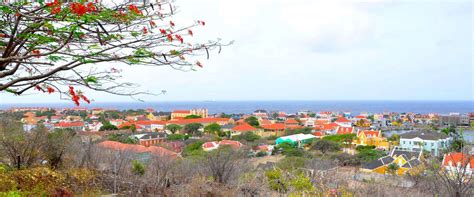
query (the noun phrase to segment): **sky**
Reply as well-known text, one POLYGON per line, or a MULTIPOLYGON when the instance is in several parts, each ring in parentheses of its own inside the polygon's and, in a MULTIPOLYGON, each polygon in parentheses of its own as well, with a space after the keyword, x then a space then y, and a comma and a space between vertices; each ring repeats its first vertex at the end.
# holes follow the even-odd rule
MULTIPOLYGON (((174 3, 179 7, 179 13, 172 19, 179 24, 190 23, 197 19, 205 21, 207 25, 194 30, 196 39, 209 40, 220 38, 225 42, 234 40, 234 44, 223 48, 221 53, 212 52, 209 60, 202 60, 205 67, 194 72, 183 72, 164 67, 156 68, 133 66, 124 66, 124 80, 140 84, 140 90, 160 93, 162 89, 167 91, 166 95, 136 97, 148 101, 259 100, 474 100, 473 29, 473 2, 469 0, 413 0, 409 1, 371 0, 360 1, 352 0, 255 0, 224 1, 219 0, 178 0, 174 3)), ((59 96, 55 95, 48 96, 35 94, 18 97, 0 93, 0 103, 59 102, 59 96)), ((85 90, 88 96, 98 102, 136 101, 131 98, 94 92, 85 90)))

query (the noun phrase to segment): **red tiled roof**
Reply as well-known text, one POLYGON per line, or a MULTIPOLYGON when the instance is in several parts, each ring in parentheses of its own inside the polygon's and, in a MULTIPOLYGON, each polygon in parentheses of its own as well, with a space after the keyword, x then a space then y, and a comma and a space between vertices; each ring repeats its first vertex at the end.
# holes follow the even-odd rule
POLYGON ((126 126, 131 127, 133 125, 135 125, 136 130, 137 129, 141 129, 142 127, 143 126, 138 125, 135 123, 127 122, 125 122, 121 124, 117 127, 120 129, 121 128, 128 127, 126 126))
POLYGON ((353 127, 338 127, 337 132, 335 133, 340 134, 351 134, 353 131, 353 127))
POLYGON ((229 145, 233 148, 240 148, 242 145, 243 144, 238 141, 230 140, 223 140, 219 142, 219 145, 229 145))
POLYGON ((382 134, 378 131, 370 130, 361 130, 363 131, 359 131, 359 133, 362 132, 364 133, 366 137, 375 137, 373 136, 377 137, 381 137, 382 136, 378 136, 382 134))
POLYGON ((328 123, 330 121, 327 119, 317 119, 315 122, 315 124, 319 124, 320 125, 328 123))
POLYGON ((208 123, 223 122, 227 122, 231 119, 229 118, 197 118, 195 119, 188 119, 176 120, 172 120, 168 121, 168 123, 173 124, 181 124, 181 125, 193 123, 208 123))
POLYGON ((362 119, 366 118, 366 117, 362 115, 359 115, 354 118, 357 118, 362 119))
POLYGON ((54 125, 57 127, 79 127, 84 126, 84 122, 60 122, 54 125))
POLYGON ((118 142, 112 141, 104 141, 96 145, 103 148, 110 149, 118 151, 128 151, 136 153, 142 153, 149 152, 152 154, 160 156, 167 156, 176 157, 177 153, 174 152, 161 147, 155 146, 146 147, 141 145, 131 144, 126 144, 118 142))
POLYGON ((343 117, 338 118, 335 122, 344 123, 349 123, 352 122, 347 119, 343 117))
POLYGON ((263 118, 260 122, 260 125, 267 125, 272 124, 270 120, 264 119, 263 118))
POLYGON ((242 132, 249 131, 254 131, 258 130, 247 123, 243 123, 241 124, 240 124, 232 128, 233 131, 238 131, 242 132))
POLYGON ((463 168, 469 161, 470 165, 470 169, 474 169, 474 155, 470 155, 457 152, 453 152, 455 153, 449 153, 444 155, 443 162, 443 166, 449 166, 449 162, 451 161, 452 162, 452 166, 456 166, 459 162, 463 168))
POLYGON ((276 123, 274 124, 266 125, 262 125, 263 128, 267 130, 283 130, 285 129, 285 125, 281 123, 276 123))
POLYGON ((190 113, 190 110, 175 110, 171 113, 190 113))
POLYGON ((215 142, 204 142, 206 143, 202 144, 202 148, 207 148, 205 149, 214 148, 218 146, 219 145, 215 142))
POLYGON ((293 119, 287 119, 285 122, 285 124, 298 124, 299 122, 297 120, 293 119))
POLYGON ((143 120, 139 121, 134 122, 139 125, 149 125, 153 124, 164 125, 166 124, 166 121, 156 120, 143 120))
POLYGON ((335 123, 328 123, 330 124, 326 124, 322 125, 321 131, 322 129, 322 131, 335 130, 339 125, 335 123))
POLYGON ((318 131, 311 133, 315 136, 321 137, 324 136, 324 132, 318 131))

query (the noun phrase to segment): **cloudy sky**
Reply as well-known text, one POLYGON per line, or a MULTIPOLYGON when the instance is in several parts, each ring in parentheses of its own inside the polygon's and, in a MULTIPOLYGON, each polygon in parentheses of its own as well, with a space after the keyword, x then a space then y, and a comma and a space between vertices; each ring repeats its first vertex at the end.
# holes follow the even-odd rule
MULTIPOLYGON (((212 53, 209 60, 203 61, 204 67, 196 72, 182 72, 164 68, 149 68, 135 67, 127 72, 126 79, 141 84, 141 89, 154 92, 167 91, 167 95, 139 97, 146 101, 221 100, 474 100, 473 31, 473 3, 469 0, 414 0, 410 1, 368 0, 363 1, 337 0, 242 0, 235 1, 208 0, 176 0, 181 12, 173 19, 178 23, 191 22, 196 19, 206 20, 206 26, 195 30, 196 36, 200 39, 221 38, 225 41, 235 40, 234 44, 223 49, 221 54, 212 53)), ((17 97, 0 94, 0 102, 58 102, 58 96, 33 95, 17 97)), ((134 101, 130 98, 89 92, 89 96, 100 102, 115 101, 134 101)))

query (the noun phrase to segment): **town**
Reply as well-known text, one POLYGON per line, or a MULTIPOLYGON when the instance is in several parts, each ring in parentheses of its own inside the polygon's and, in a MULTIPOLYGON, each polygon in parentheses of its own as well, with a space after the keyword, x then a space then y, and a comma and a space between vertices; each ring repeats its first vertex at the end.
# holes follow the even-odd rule
MULTIPOLYGON (((12 108, 1 112, 2 117, 10 117, 9 121, 18 121, 25 136, 43 129, 49 133, 66 132, 70 138, 62 138, 62 143, 72 143, 73 139, 79 139, 79 146, 88 145, 107 155, 100 157, 112 157, 120 153, 121 157, 126 154, 127 162, 123 161, 120 168, 130 169, 132 175, 125 173, 121 180, 127 176, 145 176, 152 165, 156 165, 157 159, 161 162, 168 162, 193 158, 212 158, 213 155, 225 150, 231 151, 226 159, 236 161, 228 164, 208 163, 212 181, 222 184, 233 182, 241 176, 245 175, 243 166, 233 166, 244 159, 256 178, 265 180, 265 188, 247 185, 244 191, 261 195, 271 195, 281 193, 343 195, 348 194, 369 195, 357 190, 363 188, 365 192, 369 192, 367 184, 371 183, 383 187, 411 189, 421 187, 423 179, 430 177, 427 172, 446 171, 449 175, 438 179, 443 180, 447 188, 452 180, 458 180, 467 185, 464 192, 471 192, 474 168, 474 150, 473 143, 474 113, 426 114, 388 112, 351 114, 350 112, 313 111, 302 111, 291 113, 259 109, 250 114, 229 114, 221 113, 211 114, 203 108, 163 112, 152 109, 122 110, 74 107, 61 109, 45 108, 12 108), (314 186, 324 183, 324 187, 314 186), (438 166, 432 164, 437 161, 438 166)), ((141 186, 122 186, 126 183, 117 183, 116 158, 111 166, 97 161, 101 171, 111 171, 114 182, 107 190, 112 193, 129 192, 144 192, 143 188, 151 187, 145 182, 141 182, 141 186)), ((1 159, 8 166, 22 168, 27 156, 17 153, 1 159)), ((9 131, 5 125, 0 124, 4 142, 13 140, 4 138, 9 131)), ((173 182, 169 176, 160 181, 166 181, 164 188, 171 187, 173 182)), ((197 193, 216 191, 212 188, 201 188, 197 193)), ((429 191, 416 190, 418 195, 430 195, 429 191)), ((211 161, 216 162, 224 158, 217 156, 211 161)), ((225 190, 219 190, 218 195, 223 195, 225 190)), ((46 160, 42 162, 51 165, 51 161, 46 160)), ((9 150, 6 144, 2 149, 9 150)), ((64 163, 56 163, 57 167, 64 163)), ((61 146, 66 152, 66 147, 61 146)))

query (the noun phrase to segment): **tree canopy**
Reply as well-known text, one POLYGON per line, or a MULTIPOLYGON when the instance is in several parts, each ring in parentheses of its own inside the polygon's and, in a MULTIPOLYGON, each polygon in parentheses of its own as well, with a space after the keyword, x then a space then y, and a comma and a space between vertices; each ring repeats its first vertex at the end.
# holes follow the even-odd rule
POLYGON ((0 13, 1 17, 0 26, 0 92, 7 92, 17 95, 21 95, 28 91, 37 91, 48 94, 59 93, 60 97, 72 100, 77 106, 82 102, 90 102, 85 93, 86 89, 105 92, 118 95, 131 96, 155 93, 138 90, 136 84, 121 79, 126 65, 130 65, 137 70, 141 66, 168 66, 176 70, 191 71, 203 66, 197 57, 204 55, 209 58, 210 50, 219 48, 224 45, 218 40, 203 42, 193 38, 195 27, 205 25, 205 21, 199 20, 185 24, 176 23, 170 19, 176 12, 176 8, 171 2, 165 1, 136 2, 132 1, 115 2, 109 1, 81 2, 64 2, 56 0, 47 4, 42 0, 33 2, 29 1, 15 1, 0 4, 0 13))

